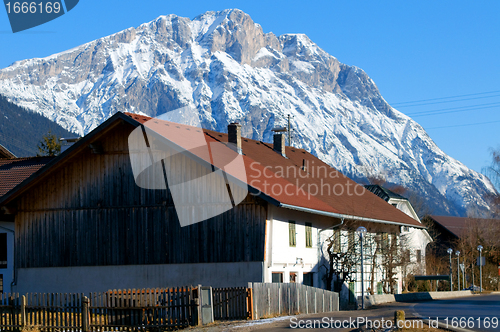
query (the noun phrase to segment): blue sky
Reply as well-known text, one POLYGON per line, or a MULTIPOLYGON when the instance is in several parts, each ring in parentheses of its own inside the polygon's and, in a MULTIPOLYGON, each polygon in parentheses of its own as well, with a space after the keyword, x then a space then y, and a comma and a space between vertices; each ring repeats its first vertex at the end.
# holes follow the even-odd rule
POLYGON ((55 20, 24 32, 12 33, 5 10, 0 9, 0 68, 4 68, 15 61, 35 57, 44 57, 152 20, 161 15, 174 14, 191 18, 210 10, 220 10, 228 8, 239 8, 247 13, 267 31, 279 35, 285 33, 305 33, 318 45, 344 63, 362 68, 374 80, 385 99, 399 110, 411 116, 424 127, 442 150, 478 172, 491 161, 489 148, 500 147, 500 18, 500 0, 466 1, 387 0, 367 1, 356 0, 302 1, 171 1, 149 0, 135 1, 97 0, 80 0, 79 4, 71 11, 55 20), (422 103, 401 104, 421 100, 430 100, 422 103), (457 98, 437 99, 451 96, 462 96, 457 98))

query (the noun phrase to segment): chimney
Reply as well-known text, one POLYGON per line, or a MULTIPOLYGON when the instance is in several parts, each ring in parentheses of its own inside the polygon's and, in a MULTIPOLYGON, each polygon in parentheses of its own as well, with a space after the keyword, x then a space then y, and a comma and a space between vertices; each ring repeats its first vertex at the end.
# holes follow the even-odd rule
POLYGON ((286 157, 285 152, 285 135, 282 133, 286 132, 286 128, 275 128, 271 131, 275 132, 274 136, 273 134, 274 142, 273 150, 280 154, 284 157, 286 157))
POLYGON ((240 154, 242 154, 241 141, 241 124, 235 122, 228 125, 228 142, 231 148, 233 149, 240 154))
POLYGON ((61 149, 61 153, 65 151, 66 150, 80 139, 80 137, 72 137, 68 138, 60 138, 61 149))

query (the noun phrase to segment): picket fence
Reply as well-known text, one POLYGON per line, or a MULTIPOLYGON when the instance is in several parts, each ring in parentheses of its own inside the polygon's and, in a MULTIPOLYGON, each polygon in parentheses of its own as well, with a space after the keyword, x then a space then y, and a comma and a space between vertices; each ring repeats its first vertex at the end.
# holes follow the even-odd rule
POLYGON ((198 325, 198 289, 193 287, 181 287, 168 289, 116 290, 100 293, 90 293, 88 297, 83 294, 54 293, 48 294, 29 293, 25 295, 5 293, 0 295, 0 331, 15 331, 27 326, 36 326, 45 331, 53 332, 62 330, 80 332, 100 331, 112 329, 122 331, 141 331, 154 329, 171 330, 183 328, 194 325, 198 325))
MULTIPOLYGON (((207 309, 202 305, 202 298, 201 286, 160 289, 144 289, 114 290, 106 292, 85 294, 81 293, 30 293, 23 295, 16 293, 0 293, 0 331, 17 331, 27 326, 37 326, 40 330, 51 332, 144 331, 175 330, 206 323, 202 311, 207 309)), ((249 287, 217 288, 208 287, 212 298, 210 310, 213 314, 208 322, 215 320, 256 319, 284 315, 292 315, 302 313, 319 313, 339 310, 339 298, 337 293, 295 283, 284 284, 272 283, 249 283, 249 287)))

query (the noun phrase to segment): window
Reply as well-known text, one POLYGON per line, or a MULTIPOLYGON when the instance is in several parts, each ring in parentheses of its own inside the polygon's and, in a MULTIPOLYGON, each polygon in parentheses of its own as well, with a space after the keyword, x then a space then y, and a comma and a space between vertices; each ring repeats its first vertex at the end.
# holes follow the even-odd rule
POLYGON ((313 273, 311 272, 309 273, 303 273, 303 284, 307 286, 313 286, 313 273))
POLYGON ((289 246, 291 247, 295 247, 296 245, 296 226, 295 221, 289 221, 289 246))
POLYGON ((0 274, 0 294, 4 293, 3 292, 3 274, 0 274))
POLYGON ((0 233, 0 268, 7 268, 7 233, 0 233))
POLYGON ((312 223, 306 222, 305 225, 306 248, 312 248, 312 223))
POLYGON ((420 263, 421 261, 421 250, 417 250, 416 253, 416 257, 417 263, 420 263))
POLYGON ((289 282, 292 283, 296 283, 297 281, 297 272, 290 272, 290 277, 289 282))
POLYGON ((406 263, 410 263, 411 261, 411 259, 410 250, 406 250, 405 253, 404 260, 406 263))
POLYGON ((283 283, 283 273, 281 272, 273 272, 272 275, 272 283, 283 283))

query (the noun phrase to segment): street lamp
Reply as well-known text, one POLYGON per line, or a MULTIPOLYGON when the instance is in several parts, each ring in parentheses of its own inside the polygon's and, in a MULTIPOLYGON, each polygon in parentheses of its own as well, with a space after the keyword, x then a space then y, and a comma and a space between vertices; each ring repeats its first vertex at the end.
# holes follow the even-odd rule
POLYGON ((460 291, 460 270, 459 259, 460 251, 456 251, 455 253, 457 256, 457 273, 458 287, 458 291, 460 291))
POLYGON ((463 264, 462 275, 462 288, 465 289, 467 288, 466 278, 465 271, 466 270, 465 265, 465 258, 464 258, 463 262, 462 266, 463 264))
POLYGON ((482 292, 482 252, 483 246, 481 245, 480 244, 477 248, 477 249, 479 252, 479 259, 480 277, 480 292, 482 292))
POLYGON ((447 252, 449 255, 449 269, 450 285, 450 291, 452 291, 452 260, 451 256, 453 252, 453 249, 451 248, 450 247, 447 251, 447 252))
POLYGON ((368 230, 365 227, 361 226, 359 227, 358 227, 356 231, 360 239, 361 249, 361 285, 362 305, 362 310, 364 310, 364 271, 363 267, 364 263, 363 256, 363 238, 368 230))

